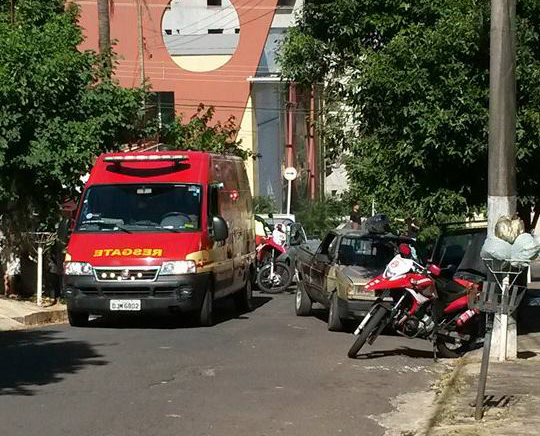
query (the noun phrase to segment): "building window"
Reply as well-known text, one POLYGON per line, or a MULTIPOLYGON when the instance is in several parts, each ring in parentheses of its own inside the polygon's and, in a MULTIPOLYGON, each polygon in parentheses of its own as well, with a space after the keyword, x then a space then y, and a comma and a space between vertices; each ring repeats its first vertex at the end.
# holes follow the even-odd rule
POLYGON ((235 28, 235 34, 239 34, 240 32, 240 28, 235 28))
POLYGON ((172 35, 172 29, 164 29, 165 33, 165 34, 170 35, 172 35))
POLYGON ((210 7, 218 7, 222 6, 222 0, 207 0, 207 6, 210 7))
POLYGON ((276 8, 276 13, 281 14, 288 14, 292 13, 296 0, 278 0, 276 8))
POLYGON ((175 111, 174 92, 166 92, 153 92, 150 96, 146 108, 146 114, 149 119, 157 119, 160 127, 165 124, 169 124, 173 122, 175 118, 175 111))
POLYGON ((217 29, 208 29, 208 34, 223 34, 223 28, 219 28, 217 29))

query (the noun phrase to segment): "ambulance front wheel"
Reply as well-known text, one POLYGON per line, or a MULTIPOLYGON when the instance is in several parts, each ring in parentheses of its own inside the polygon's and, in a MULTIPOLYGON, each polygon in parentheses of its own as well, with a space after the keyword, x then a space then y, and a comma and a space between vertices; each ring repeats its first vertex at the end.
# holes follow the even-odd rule
POLYGON ((88 325, 89 317, 89 313, 85 312, 75 312, 71 310, 68 309, 67 312, 69 324, 74 327, 84 327, 88 325))
POLYGON ((199 314, 199 325, 207 327, 211 327, 214 323, 213 316, 213 307, 214 299, 212 289, 209 287, 206 292, 203 301, 199 314))

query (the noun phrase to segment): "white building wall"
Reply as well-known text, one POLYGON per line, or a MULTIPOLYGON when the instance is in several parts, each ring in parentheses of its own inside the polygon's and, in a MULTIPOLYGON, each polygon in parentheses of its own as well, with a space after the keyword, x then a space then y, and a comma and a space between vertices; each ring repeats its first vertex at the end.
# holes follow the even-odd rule
POLYGON ((223 29, 223 34, 235 34, 235 29, 239 28, 239 19, 236 10, 229 0, 222 0, 222 6, 207 6, 207 0, 172 0, 170 6, 170 10, 166 11, 163 17, 162 26, 163 34, 166 29, 170 29, 173 35, 203 35, 208 34, 208 29, 223 29))
POLYGON ((295 23, 295 19, 297 15, 301 10, 304 4, 304 0, 284 0, 280 1, 278 0, 278 3, 271 27, 274 28, 287 28, 293 26, 295 23))

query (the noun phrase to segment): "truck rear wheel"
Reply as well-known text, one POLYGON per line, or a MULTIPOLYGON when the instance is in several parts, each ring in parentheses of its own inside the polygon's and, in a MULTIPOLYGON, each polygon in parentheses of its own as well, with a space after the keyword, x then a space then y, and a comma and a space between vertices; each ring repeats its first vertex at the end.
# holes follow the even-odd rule
POLYGON ((68 309, 67 312, 69 324, 74 327, 84 327, 88 325, 89 317, 89 313, 85 312, 81 312, 73 311, 68 309))

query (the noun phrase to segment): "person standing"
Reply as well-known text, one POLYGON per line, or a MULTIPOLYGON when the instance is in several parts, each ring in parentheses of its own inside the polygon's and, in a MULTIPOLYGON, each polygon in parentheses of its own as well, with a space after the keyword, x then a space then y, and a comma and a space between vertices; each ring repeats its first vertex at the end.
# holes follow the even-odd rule
POLYGON ((6 297, 10 296, 15 297, 18 293, 17 285, 20 274, 20 259, 12 254, 11 254, 6 264, 6 269, 4 277, 4 292, 6 297))
POLYGON ((353 207, 350 216, 350 221, 353 229, 357 229, 360 228, 362 218, 360 212, 360 206, 357 202, 353 207))

